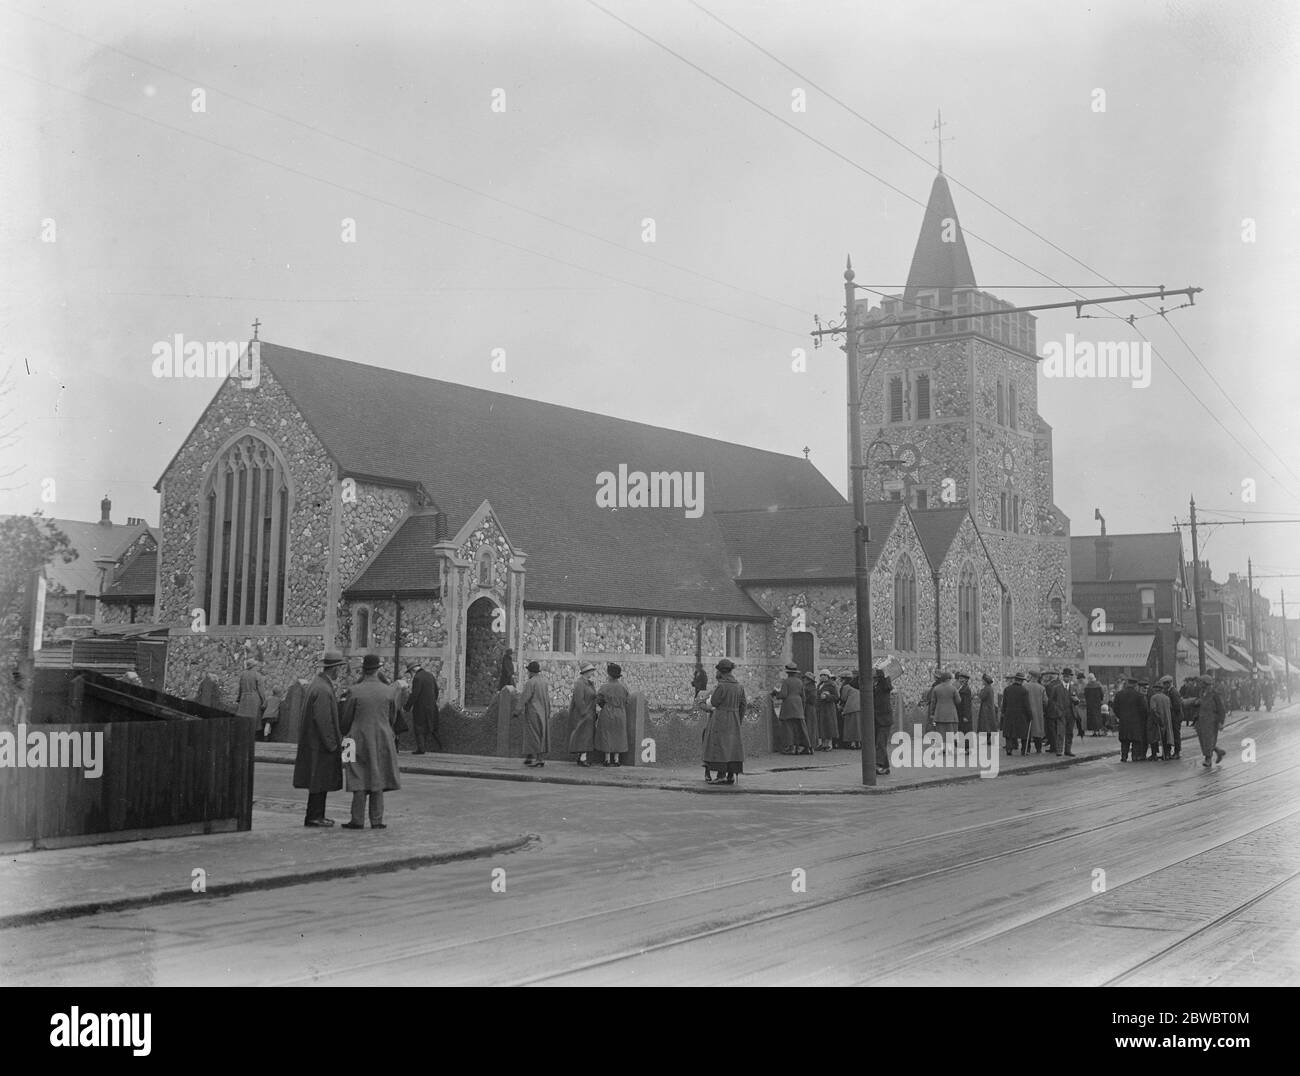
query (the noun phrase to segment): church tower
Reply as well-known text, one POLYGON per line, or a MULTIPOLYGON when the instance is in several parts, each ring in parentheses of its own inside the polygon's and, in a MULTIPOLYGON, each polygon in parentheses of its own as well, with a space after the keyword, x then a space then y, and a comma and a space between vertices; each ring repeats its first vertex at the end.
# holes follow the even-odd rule
POLYGON ((978 288, 950 187, 941 170, 934 179, 903 294, 859 300, 855 311, 860 327, 859 361, 862 374, 862 437, 867 501, 903 500, 915 513, 966 506, 1006 588, 1002 595, 981 598, 1002 605, 992 613, 1001 622, 1002 656, 1008 666, 1067 665, 1076 656, 1077 638, 1070 611, 1069 522, 1053 502, 1052 430, 1038 414, 1036 319, 1029 313, 998 313, 1014 306, 978 288), (915 319, 940 314, 962 315, 950 321, 914 324, 915 319))

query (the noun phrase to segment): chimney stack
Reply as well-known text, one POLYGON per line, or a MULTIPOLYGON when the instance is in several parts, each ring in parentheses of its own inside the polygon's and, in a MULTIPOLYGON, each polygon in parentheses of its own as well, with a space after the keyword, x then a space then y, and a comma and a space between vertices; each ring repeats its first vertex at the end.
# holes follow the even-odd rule
POLYGON ((1102 536, 1094 539, 1096 562, 1096 573, 1098 581, 1109 581, 1112 573, 1111 560, 1111 554, 1113 543, 1111 538, 1102 536))
POLYGON ((106 493, 104 497, 101 501, 101 514, 100 525, 108 526, 112 525, 110 516, 111 510, 111 501, 106 493))
POLYGON ((435 540, 440 542, 448 539, 448 530, 447 515, 440 510, 434 513, 435 540))

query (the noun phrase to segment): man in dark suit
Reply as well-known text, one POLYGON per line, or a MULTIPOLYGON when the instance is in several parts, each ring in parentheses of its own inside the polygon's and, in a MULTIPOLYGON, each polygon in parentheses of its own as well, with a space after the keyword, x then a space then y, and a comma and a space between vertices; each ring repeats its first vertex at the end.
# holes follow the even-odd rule
POLYGON ((414 662, 411 692, 404 709, 412 712, 416 742, 416 754, 426 753, 427 745, 431 740, 437 743, 437 752, 443 750, 438 731, 439 701, 439 689, 435 677, 423 668, 422 662, 414 662))
POLYGON ((1006 687, 1003 694, 1002 711, 1002 730, 1008 756, 1013 754, 1017 746, 1021 747, 1021 755, 1027 755, 1032 721, 1029 694, 1026 685, 1027 678, 1025 673, 1017 672, 1014 676, 1013 682, 1006 687))
POLYGON ((1129 761, 1130 752, 1134 761, 1142 761, 1146 753, 1146 732, 1149 710, 1144 694, 1138 690, 1138 681, 1134 678, 1127 678, 1121 691, 1116 693, 1112 703, 1112 708, 1119 725, 1119 734, 1121 749, 1121 762, 1129 761))
POLYGON ((325 817, 327 792, 343 788, 341 753, 342 740, 335 684, 346 662, 339 650, 329 650, 323 654, 321 671, 308 687, 304 699, 301 726, 293 780, 294 787, 309 791, 304 825, 311 827, 330 827, 335 823, 325 817))

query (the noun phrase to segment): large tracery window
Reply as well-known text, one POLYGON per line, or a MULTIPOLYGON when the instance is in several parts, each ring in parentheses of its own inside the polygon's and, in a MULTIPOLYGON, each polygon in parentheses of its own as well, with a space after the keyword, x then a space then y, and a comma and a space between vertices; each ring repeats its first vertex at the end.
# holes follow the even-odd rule
POLYGON ((916 577, 912 562, 908 556, 902 555, 897 566, 894 581, 894 630, 895 648, 904 651, 914 651, 916 647, 916 577))
POLYGON ((241 437, 222 453, 210 470, 203 492, 204 513, 202 562, 204 607, 209 625, 276 625, 284 623, 289 523, 292 501, 286 466, 277 451, 263 439, 251 434, 241 437))

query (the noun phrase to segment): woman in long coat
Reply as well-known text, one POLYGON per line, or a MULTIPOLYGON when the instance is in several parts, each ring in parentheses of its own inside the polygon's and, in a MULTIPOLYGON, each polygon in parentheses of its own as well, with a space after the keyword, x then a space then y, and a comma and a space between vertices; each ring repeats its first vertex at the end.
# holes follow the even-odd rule
POLYGON ((862 739, 860 691, 854 684, 852 675, 846 674, 840 677, 840 695, 843 723, 842 742, 852 749, 860 748, 862 739))
POLYGON ((346 764, 347 789, 353 793, 351 820, 342 828, 363 829, 368 800, 371 828, 384 828, 384 792, 400 788, 394 723, 397 715, 394 689, 380 680, 378 674, 380 663, 378 655, 368 653, 363 660, 361 681, 353 686, 342 716, 342 725, 354 744, 352 757, 346 764))
POLYGON ((779 687, 771 692, 773 699, 780 703, 778 721, 782 724, 788 742, 782 754, 813 754, 805 722, 803 685, 797 665, 792 662, 784 666, 787 675, 779 687))
POLYGON ((1222 699, 1210 676, 1203 676, 1202 681, 1202 689, 1199 701, 1196 728, 1201 749, 1204 757, 1203 766, 1211 767, 1211 754, 1216 756, 1215 761, 1221 762, 1226 755, 1225 751, 1217 746, 1218 734, 1225 720, 1225 710, 1222 699))
POLYGON ((1093 673, 1088 673, 1083 693, 1086 710, 1086 729, 1095 736, 1103 735, 1105 728, 1102 712, 1102 707, 1104 700, 1104 690, 1093 673))
POLYGON ((597 696, 593 681, 595 666, 590 663, 583 663, 579 677, 573 686, 569 714, 571 732, 568 747, 569 752, 578 754, 577 766, 590 767, 586 754, 594 750, 597 696))
POLYGON ((629 699, 629 692, 621 680, 622 669, 618 664, 610 663, 607 667, 608 680, 597 693, 597 703, 600 708, 596 723, 594 744, 595 750, 606 754, 605 766, 621 766, 620 754, 629 750, 627 732, 627 707, 629 699))
POLYGON ((928 703, 930 716, 944 741, 946 751, 950 750, 957 731, 959 720, 958 706, 959 692, 953 681, 951 672, 941 671, 938 675, 938 681, 930 690, 928 703))
POLYGON ((818 741, 818 750, 831 750, 839 736, 837 707, 838 690, 829 670, 824 670, 820 673, 816 693, 816 706, 818 741))
POLYGON ((532 661, 526 666, 529 676, 515 704, 515 712, 523 715, 523 735, 524 765, 540 767, 546 763, 539 757, 549 752, 549 727, 552 711, 548 683, 540 676, 541 668, 538 662, 532 661))
POLYGON ((733 785, 737 775, 743 772, 744 751, 741 735, 741 723, 746 705, 744 690, 731 673, 735 664, 724 657, 717 665, 716 686, 712 694, 703 704, 709 715, 702 734, 703 761, 706 783, 733 785), (716 778, 710 777, 713 772, 717 774, 716 778))

